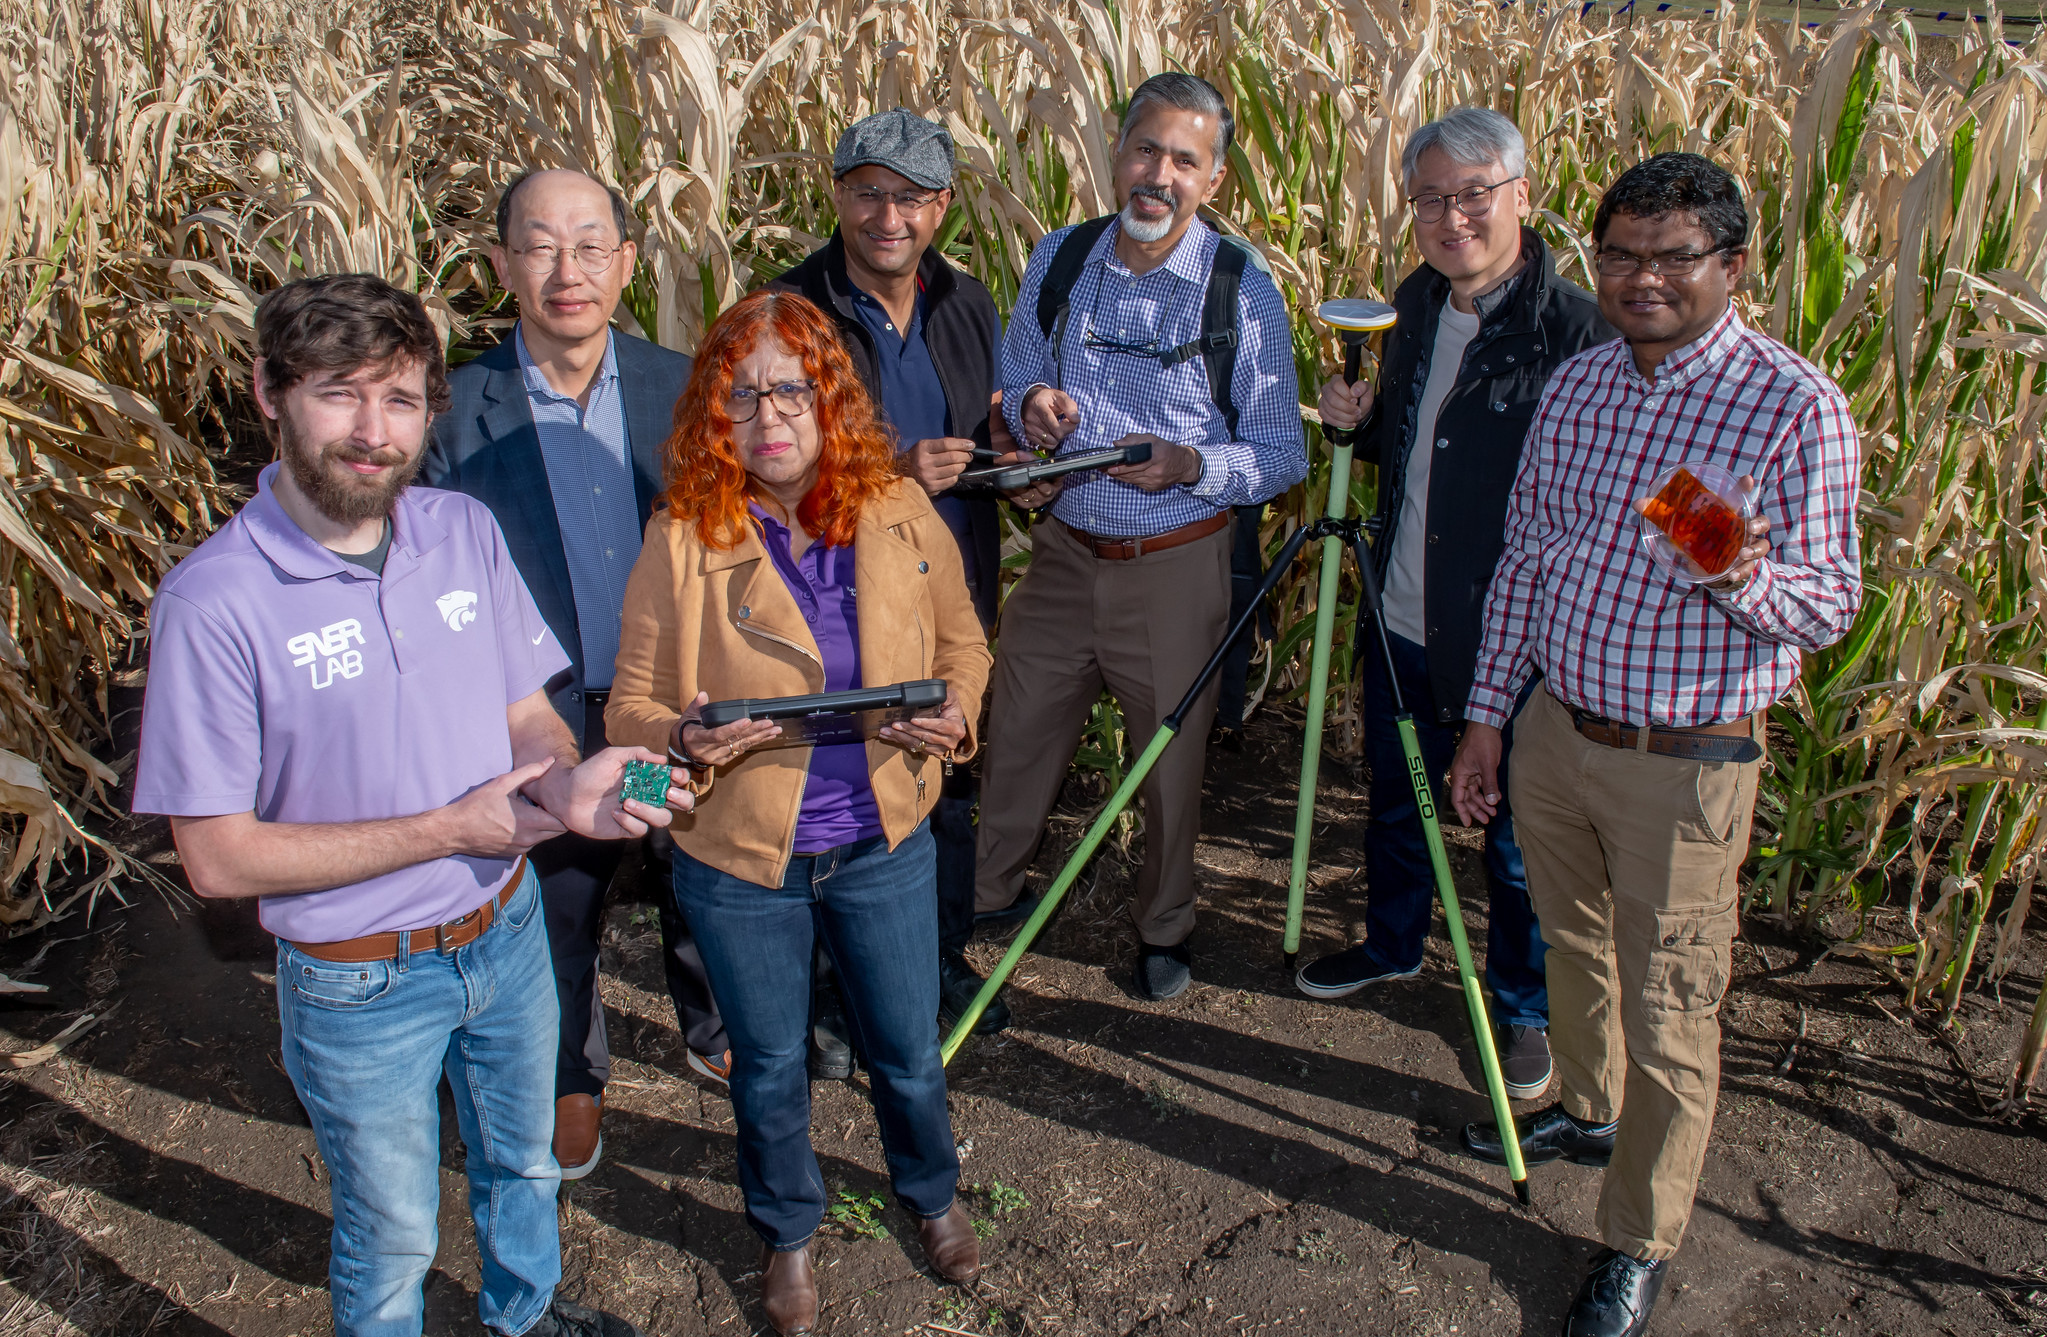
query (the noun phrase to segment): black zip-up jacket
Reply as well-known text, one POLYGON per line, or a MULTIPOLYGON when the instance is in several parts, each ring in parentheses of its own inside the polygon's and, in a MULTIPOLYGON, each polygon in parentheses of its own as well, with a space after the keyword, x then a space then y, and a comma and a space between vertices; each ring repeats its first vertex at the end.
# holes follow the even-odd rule
MULTIPOLYGON (((1457 380, 1439 410, 1433 436, 1439 447, 1430 467, 1423 583, 1427 657, 1433 702, 1408 702, 1415 714, 1452 724, 1462 719, 1482 642, 1485 598, 1504 543, 1505 514, 1524 442, 1548 377, 1564 360, 1618 336, 1600 315, 1594 295, 1558 277, 1548 247, 1532 229, 1521 229, 1527 263, 1511 281, 1476 301, 1480 331, 1467 347, 1457 380)), ((1358 456, 1379 466, 1377 563, 1383 578, 1403 508, 1407 467, 1441 312, 1450 295, 1450 282, 1426 263, 1402 282, 1393 299, 1398 318, 1385 347, 1375 405, 1360 433, 1358 456)), ((1361 632, 1358 653, 1379 653, 1361 632)))
MULTIPOLYGON (((1000 336, 1000 317, 986 287, 928 248, 918 266, 926 304, 925 340, 947 403, 953 434, 986 449, 990 444, 990 402, 994 389, 994 368, 1000 336)), ((770 289, 794 292, 808 298, 835 320, 846 348, 879 409, 880 393, 872 337, 854 309, 842 238, 836 229, 827 245, 765 285, 770 289)), ((970 592, 984 627, 993 627, 997 608, 1000 528, 994 492, 956 486, 949 494, 967 503, 977 580, 970 592)))

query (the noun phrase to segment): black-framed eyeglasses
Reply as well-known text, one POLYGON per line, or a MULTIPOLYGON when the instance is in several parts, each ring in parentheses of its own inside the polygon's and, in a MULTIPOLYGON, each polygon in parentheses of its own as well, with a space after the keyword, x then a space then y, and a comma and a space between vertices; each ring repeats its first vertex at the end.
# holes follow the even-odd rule
POLYGON ((914 212, 929 206, 937 200, 941 192, 921 189, 898 191, 887 191, 869 187, 848 187, 847 192, 852 201, 863 210, 879 211, 891 200, 901 212, 914 212))
POLYGON ((1597 271, 1602 277, 1627 278, 1644 269, 1661 277, 1684 279, 1694 274, 1699 264, 1710 256, 1723 254, 1728 248, 1716 248, 1706 251, 1677 251, 1646 257, 1614 249, 1603 249, 1596 254, 1594 262, 1597 271))
POLYGON ((765 390, 748 387, 734 387, 727 400, 727 416, 734 425, 751 421, 758 415, 761 398, 770 399, 779 413, 785 418, 798 417, 809 411, 814 401, 816 383, 811 381, 781 383, 765 390))
POLYGON ((1097 333, 1096 327, 1103 284, 1102 278, 1098 273, 1081 345, 1090 350, 1115 353, 1144 358, 1157 359, 1163 345, 1156 335, 1147 339, 1133 340, 1106 337, 1097 333))
POLYGON ((1488 185, 1472 186, 1451 194, 1426 194, 1409 197, 1408 202, 1418 222, 1433 223, 1440 221, 1452 205, 1467 219, 1478 220, 1488 215, 1492 206, 1494 194, 1499 188, 1523 178, 1515 176, 1488 185))
MULTIPOLYGON (((624 246, 608 246, 595 242, 584 242, 569 250, 576 263, 585 273, 593 276, 605 272, 624 246)), ((551 244, 542 244, 513 252, 527 272, 537 275, 553 273, 558 265, 563 249, 551 244)))

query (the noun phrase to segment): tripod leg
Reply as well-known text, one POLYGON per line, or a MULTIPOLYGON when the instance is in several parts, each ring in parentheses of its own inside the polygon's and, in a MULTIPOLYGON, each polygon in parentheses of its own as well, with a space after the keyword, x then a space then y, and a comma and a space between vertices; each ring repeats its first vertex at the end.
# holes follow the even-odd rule
POLYGON ((1231 643, 1255 615, 1259 606, 1284 575, 1311 532, 1304 528, 1290 536, 1246 608, 1227 630, 1219 644, 1171 714, 1162 723, 1062 869, 997 966, 941 1046, 942 1062, 949 1064, 1093 854, 1183 724, 1184 718, 1218 670, 1231 643))

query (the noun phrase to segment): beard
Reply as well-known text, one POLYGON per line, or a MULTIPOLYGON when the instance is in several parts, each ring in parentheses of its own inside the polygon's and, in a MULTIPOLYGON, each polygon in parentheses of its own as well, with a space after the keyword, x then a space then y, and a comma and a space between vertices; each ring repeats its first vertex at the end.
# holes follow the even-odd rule
POLYGON ((317 445, 305 441, 287 412, 279 417, 282 459, 298 488, 326 519, 341 525, 357 525, 371 519, 390 517, 398 496, 414 481, 424 463, 424 448, 407 460, 403 452, 393 448, 364 451, 343 441, 317 445), (386 474, 368 479, 345 467, 349 462, 366 462, 391 467, 386 474))
POLYGON ((1171 230, 1176 220, 1177 199, 1169 188, 1157 186, 1141 185, 1132 188, 1131 201, 1143 197, 1163 203, 1169 211, 1166 216, 1156 221, 1144 220, 1135 216, 1128 201, 1120 212, 1118 226, 1135 241, 1148 244, 1163 239, 1171 230))

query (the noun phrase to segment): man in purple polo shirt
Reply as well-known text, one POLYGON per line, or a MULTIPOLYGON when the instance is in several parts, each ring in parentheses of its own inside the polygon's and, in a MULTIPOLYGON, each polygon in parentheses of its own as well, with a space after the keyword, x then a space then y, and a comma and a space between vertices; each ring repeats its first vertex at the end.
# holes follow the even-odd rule
MULTIPOLYGON (((440 1081, 447 1074, 463 1136, 482 1277, 479 1312, 489 1329, 515 1337, 626 1337, 631 1324, 552 1297, 561 1273, 555 1203, 560 1171, 550 1152, 558 1008, 529 848, 565 830, 617 840, 668 824, 670 811, 620 799, 624 765, 655 754, 611 748, 582 763, 543 686, 569 663, 534 606, 487 508, 459 494, 407 489, 420 465, 431 415, 448 397, 440 341, 416 297, 370 275, 296 281, 269 294, 257 313, 256 395, 283 457, 261 474, 257 498, 165 578, 151 609, 151 660, 134 809, 168 815, 191 887, 203 897, 259 897, 261 921, 276 937, 283 1058, 328 1168, 334 1219, 329 1285, 337 1337, 414 1337, 422 1331, 422 1282, 437 1247, 440 1081)), ((690 796, 671 787, 669 804, 686 810, 690 796)))

